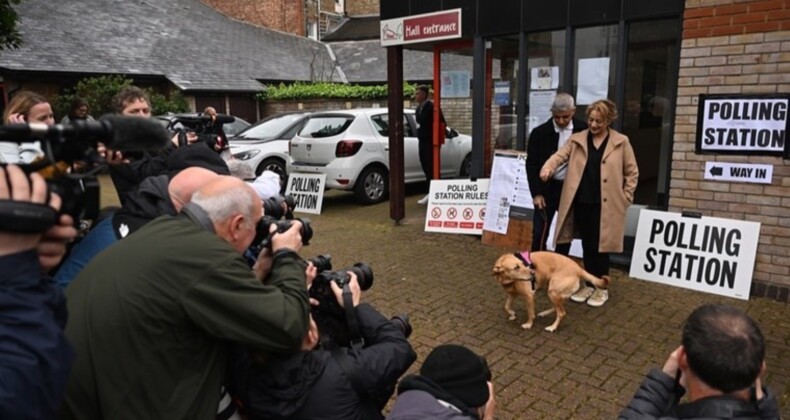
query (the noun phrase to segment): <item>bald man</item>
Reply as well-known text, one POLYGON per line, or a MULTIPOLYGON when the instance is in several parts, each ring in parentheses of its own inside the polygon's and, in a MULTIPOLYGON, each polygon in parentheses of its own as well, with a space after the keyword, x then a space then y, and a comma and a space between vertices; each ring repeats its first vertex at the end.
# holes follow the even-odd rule
POLYGON ((54 276, 54 281, 63 288, 67 287, 81 270, 99 253, 111 245, 133 233, 153 219, 162 215, 175 215, 188 202, 195 191, 220 175, 210 170, 199 167, 191 167, 178 172, 171 180, 167 174, 146 178, 122 208, 98 223, 80 242, 75 245, 54 276))
POLYGON ((61 415, 62 419, 110 418, 115 419, 207 419, 215 417, 232 341, 265 352, 297 351, 308 328, 308 303, 304 262, 296 253, 301 249, 300 223, 296 222, 284 233, 274 234, 272 241, 271 267, 265 284, 257 279, 242 256, 255 235, 255 227, 262 214, 260 200, 250 187, 237 178, 221 176, 201 187, 177 216, 160 217, 97 256, 79 275, 66 292, 70 319, 66 333, 79 355, 72 371, 61 415))

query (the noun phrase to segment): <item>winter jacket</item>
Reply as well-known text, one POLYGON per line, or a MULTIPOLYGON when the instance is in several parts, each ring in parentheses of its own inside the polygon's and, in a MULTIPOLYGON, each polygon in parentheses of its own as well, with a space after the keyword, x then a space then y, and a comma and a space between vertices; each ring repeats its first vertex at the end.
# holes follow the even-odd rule
MULTIPOLYGON (((540 171, 544 163, 558 150, 559 136, 555 129, 552 117, 549 120, 535 128, 530 134, 527 147, 526 171, 530 192, 533 197, 545 194, 548 182, 543 182, 539 176, 540 171)), ((574 118, 572 121, 573 126, 572 131, 574 133, 587 129, 587 124, 574 118)))
POLYGON ((459 420, 480 419, 474 408, 467 407, 464 403, 457 399, 431 380, 422 376, 411 375, 404 378, 398 386, 398 396, 387 420, 422 420, 427 419, 450 420, 459 420))
MULTIPOLYGON (((601 211, 599 253, 622 252, 627 209, 633 201, 639 173, 635 156, 628 137, 610 128, 608 141, 602 157, 601 166, 601 211)), ((545 163, 544 167, 554 171, 567 161, 568 167, 561 196, 558 214, 555 243, 569 243, 574 238, 579 238, 574 225, 573 204, 587 161, 587 143, 588 129, 571 136, 563 147, 559 150, 545 163)))
POLYGON ((764 389, 765 397, 757 403, 737 399, 727 396, 719 396, 704 398, 693 402, 677 404, 684 391, 682 388, 676 389, 674 379, 658 369, 652 369, 642 383, 629 404, 619 415, 620 420, 638 419, 642 420, 659 419, 667 420, 674 419, 686 419, 709 420, 720 419, 759 420, 780 419, 779 414, 777 400, 767 387, 764 389))
POLYGON ((47 278, 42 276, 37 253, 33 250, 0 257, 0 419, 52 419, 60 405, 74 357, 74 353, 63 332, 66 321, 66 305, 60 290, 47 278))
POLYGON ((247 358, 237 365, 236 374, 237 392, 241 394, 248 419, 314 419, 363 420, 383 418, 380 413, 394 391, 397 380, 416 359, 416 354, 400 329, 369 305, 363 303, 355 307, 365 345, 360 351, 344 347, 337 350, 346 354, 349 365, 353 366, 361 387, 367 391, 366 397, 359 395, 341 366, 330 350, 319 347, 311 351, 274 357, 261 364, 247 358))
POLYGON ((140 230, 97 255, 68 288, 66 294, 71 318, 66 331, 78 354, 68 386, 62 415, 62 419, 212 419, 217 412, 220 388, 225 382, 232 341, 263 351, 296 351, 307 330, 309 305, 305 283, 304 265, 295 253, 276 253, 266 286, 257 280, 240 253, 220 237, 202 227, 192 217, 182 214, 176 217, 164 216, 149 223, 140 230))

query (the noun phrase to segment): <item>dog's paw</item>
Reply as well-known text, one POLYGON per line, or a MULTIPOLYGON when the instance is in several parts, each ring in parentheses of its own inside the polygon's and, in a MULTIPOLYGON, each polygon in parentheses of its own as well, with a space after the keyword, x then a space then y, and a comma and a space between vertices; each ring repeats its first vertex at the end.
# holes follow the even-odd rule
POLYGON ((554 332, 556 329, 557 328, 553 326, 549 326, 544 329, 549 332, 554 332))
POLYGON ((530 322, 526 322, 528 323, 521 324, 521 328, 524 329, 531 329, 531 328, 533 324, 530 322))
POLYGON ((515 311, 508 311, 509 315, 508 320, 511 321, 515 320, 516 319, 516 315, 515 311))

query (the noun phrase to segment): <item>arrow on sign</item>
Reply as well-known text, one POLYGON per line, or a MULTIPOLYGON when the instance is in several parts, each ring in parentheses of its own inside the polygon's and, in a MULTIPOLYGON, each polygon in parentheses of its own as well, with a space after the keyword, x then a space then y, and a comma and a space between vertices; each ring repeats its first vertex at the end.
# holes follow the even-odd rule
POLYGON ((712 166, 710 170, 710 174, 713 176, 721 176, 723 173, 723 169, 722 167, 712 166))

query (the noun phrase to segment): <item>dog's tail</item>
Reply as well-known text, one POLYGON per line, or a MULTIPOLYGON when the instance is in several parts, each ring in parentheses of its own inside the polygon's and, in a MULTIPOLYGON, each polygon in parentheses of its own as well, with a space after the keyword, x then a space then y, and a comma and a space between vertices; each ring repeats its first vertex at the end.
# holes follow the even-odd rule
POLYGON ((602 276, 602 278, 599 278, 593 275, 582 269, 582 278, 587 281, 599 288, 605 289, 608 288, 610 281, 609 276, 602 276))

